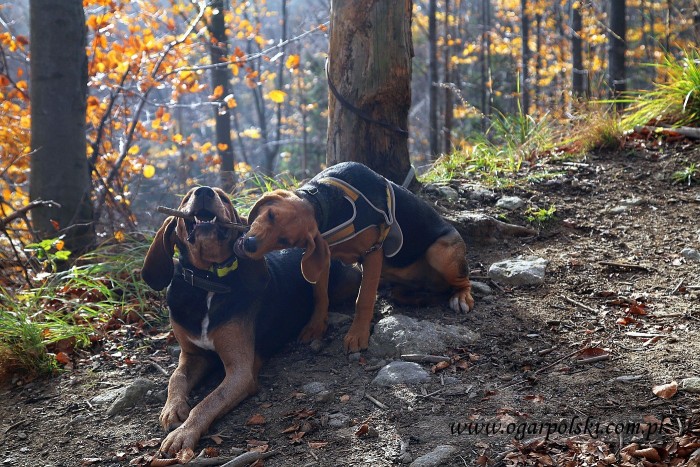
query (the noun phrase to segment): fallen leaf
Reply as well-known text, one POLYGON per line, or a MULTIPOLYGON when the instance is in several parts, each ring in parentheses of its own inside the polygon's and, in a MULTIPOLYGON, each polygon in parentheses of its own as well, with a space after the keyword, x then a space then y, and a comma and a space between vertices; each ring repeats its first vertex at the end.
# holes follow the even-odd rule
POLYGON ((281 433, 283 434, 287 434, 295 432, 299 430, 300 425, 298 423, 296 424, 290 425, 290 426, 284 429, 281 433))
POLYGON ((220 445, 223 443, 223 439, 218 435, 211 435, 210 438, 216 445, 220 445))
POLYGON ((349 401, 351 397, 349 395, 345 394, 341 396, 340 397, 340 402, 345 403, 349 401))
POLYGON ((265 418, 260 414, 257 413, 253 415, 246 421, 245 425, 249 426, 254 425, 262 425, 266 423, 265 418))
POLYGON ((629 316, 624 316, 626 317, 621 317, 616 320, 616 324, 623 326, 628 326, 626 325, 632 324, 636 322, 636 320, 635 320, 629 316))
POLYGON ((664 399, 669 399, 673 397, 677 393, 678 389, 678 384, 675 380, 670 383, 661 385, 654 386, 651 391, 657 396, 664 399))
POLYGON ((320 449, 328 445, 328 442, 316 441, 312 441, 308 442, 308 444, 311 449, 320 449))
POLYGON ((603 348, 595 347, 590 347, 584 349, 578 353, 578 359, 584 359, 596 357, 609 354, 609 352, 603 348))
POLYGON ((365 423, 364 423, 356 430, 355 435, 355 436, 360 437, 364 436, 365 435, 369 432, 369 425, 365 423))
POLYGON ((293 445, 294 444, 300 444, 302 439, 306 433, 302 431, 294 433, 289 437, 293 445))
POLYGON ((655 448, 646 448, 644 449, 640 449, 633 452, 632 455, 636 457, 641 457, 649 461, 654 462, 661 462, 661 457, 658 452, 655 448))
POLYGON ((431 371, 432 373, 436 373, 445 369, 449 367, 450 363, 447 361, 441 361, 431 367, 431 371))
POLYGON ((67 365, 71 362, 70 358, 67 353, 63 352, 58 352, 55 357, 56 361, 61 364, 63 365, 67 365))

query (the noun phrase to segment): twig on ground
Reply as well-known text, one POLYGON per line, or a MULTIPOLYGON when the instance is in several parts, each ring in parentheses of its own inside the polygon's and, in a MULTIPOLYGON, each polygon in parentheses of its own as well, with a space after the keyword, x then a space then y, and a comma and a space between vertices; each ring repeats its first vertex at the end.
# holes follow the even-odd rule
POLYGON ((638 264, 618 262, 604 261, 599 261, 599 265, 614 267, 640 270, 648 272, 652 270, 647 267, 638 264))
POLYGON ((669 295, 674 295, 681 287, 685 279, 683 278, 681 278, 681 279, 678 283, 669 293, 669 295))
POLYGON ((608 354, 604 354, 606 355, 601 355, 583 359, 577 360, 574 362, 577 364, 589 364, 596 363, 601 361, 605 361, 610 359, 610 355, 608 354))
POLYGON ((163 368, 155 361, 151 358, 149 358, 149 362, 151 366, 163 375, 167 377, 169 377, 170 376, 168 372, 163 368))
POLYGON ((450 358, 446 356, 431 355, 425 354, 402 354, 401 359, 408 362, 425 363, 431 363, 436 364, 445 361, 450 361, 450 358))
POLYGON ((247 466, 259 460, 268 458, 277 454, 277 451, 271 451, 263 453, 255 451, 251 451, 240 455, 228 462, 222 465, 221 467, 242 467, 247 466))
POLYGON ((365 394, 364 397, 378 407, 384 410, 386 410, 390 408, 375 398, 368 394, 365 394))
POLYGON ((599 311, 582 303, 572 299, 565 296, 562 296, 563 299, 569 303, 570 303, 584 310, 597 314, 598 312, 599 311))

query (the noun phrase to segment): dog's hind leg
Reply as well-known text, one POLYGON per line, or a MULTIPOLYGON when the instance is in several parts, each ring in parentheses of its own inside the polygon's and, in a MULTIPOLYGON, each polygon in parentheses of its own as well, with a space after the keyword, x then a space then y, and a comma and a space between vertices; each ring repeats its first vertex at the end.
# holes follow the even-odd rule
POLYGON ((466 245, 456 230, 440 238, 426 250, 426 259, 432 268, 438 272, 451 288, 453 292, 450 299, 450 308, 457 312, 468 312, 474 308, 474 301, 471 294, 471 284, 468 277, 469 270, 466 258, 466 245))

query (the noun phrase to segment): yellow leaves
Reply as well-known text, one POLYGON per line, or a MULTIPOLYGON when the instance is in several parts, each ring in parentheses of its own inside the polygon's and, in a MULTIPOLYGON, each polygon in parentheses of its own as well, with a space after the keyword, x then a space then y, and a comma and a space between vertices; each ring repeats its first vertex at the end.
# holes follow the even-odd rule
POLYGON ((223 95, 224 89, 223 85, 218 85, 214 90, 214 92, 209 97, 210 100, 214 100, 218 99, 223 95))
POLYGON ((284 91, 278 90, 273 90, 268 93, 267 98, 273 102, 279 104, 284 103, 285 100, 287 95, 284 91))
POLYGON ((225 151, 229 148, 228 144, 224 143, 218 143, 217 145, 217 149, 220 151, 225 151))
POLYGON ((137 145, 134 145, 129 148, 128 153, 130 155, 135 155, 139 153, 140 149, 141 148, 137 145))
POLYGON ((291 54, 293 55, 289 55, 285 63, 285 67, 289 69, 296 69, 299 67, 300 61, 300 56, 297 54, 291 54))
POLYGON ((156 170, 154 166, 149 164, 143 166, 142 173, 145 178, 148 179, 152 178, 155 174, 156 170))
POLYGON ((259 139, 261 138, 261 134, 259 129, 257 128, 249 128, 241 132, 241 136, 246 137, 253 139, 259 139))
POLYGON ((231 93, 224 98, 224 101, 229 109, 233 109, 233 108, 237 107, 237 102, 231 93))

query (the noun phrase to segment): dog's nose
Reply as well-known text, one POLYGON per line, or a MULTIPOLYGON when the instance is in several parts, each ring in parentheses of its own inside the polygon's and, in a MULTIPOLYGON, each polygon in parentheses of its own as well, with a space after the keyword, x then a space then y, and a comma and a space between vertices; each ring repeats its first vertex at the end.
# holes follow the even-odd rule
POLYGON ((195 198, 196 197, 201 197, 212 198, 216 195, 213 189, 207 186, 203 186, 198 188, 197 188, 194 193, 195 198))
POLYGON ((248 252, 253 253, 255 252, 257 248, 257 244, 256 239, 255 237, 246 237, 243 243, 243 245, 244 249, 248 252))

